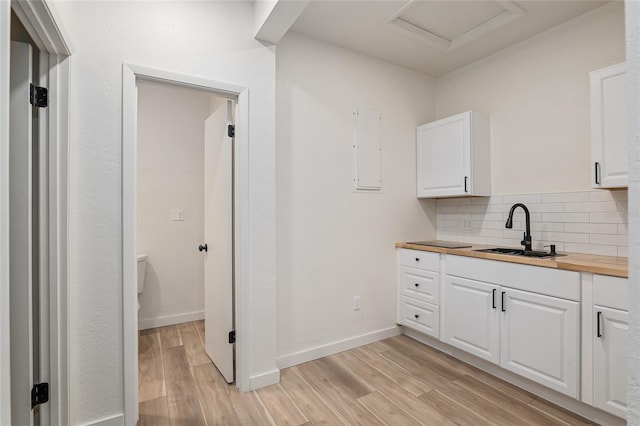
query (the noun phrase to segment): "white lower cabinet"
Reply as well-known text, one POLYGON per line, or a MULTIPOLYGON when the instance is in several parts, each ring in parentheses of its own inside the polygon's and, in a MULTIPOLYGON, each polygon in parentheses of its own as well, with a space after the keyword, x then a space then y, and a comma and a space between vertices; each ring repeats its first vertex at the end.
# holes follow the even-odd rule
POLYGON ((587 292, 591 275, 569 271, 459 256, 400 249, 398 253, 397 298, 397 323, 420 332, 556 391, 590 404, 597 408, 622 418, 627 416, 627 377, 626 364, 628 337, 628 279, 593 274, 593 305, 587 292), (584 364, 582 382, 584 392, 580 396, 581 360, 584 364), (581 314, 583 327, 582 342, 580 337, 581 314), (580 308, 583 296, 588 304, 580 308))
POLYGON ((574 398, 578 397, 580 368, 579 361, 579 301, 565 299, 579 294, 579 274, 571 272, 455 256, 447 256, 442 309, 443 322, 441 333, 442 341, 550 388, 574 398), (538 288, 541 294, 529 290, 538 288))
POLYGON ((628 312, 596 306, 593 307, 596 320, 596 338, 594 342, 594 406, 617 416, 626 417, 627 409, 627 370, 628 312))
POLYGON ((440 290, 440 255, 436 253, 405 249, 400 249, 397 253, 397 299, 396 320, 398 324, 408 327, 435 338, 440 338, 440 312, 439 308, 440 290))
POLYGON ((578 398, 579 355, 579 303, 554 297, 506 288, 502 288, 500 297, 502 306, 500 365, 506 369, 564 394, 578 398))
POLYGON ((464 278, 452 276, 447 276, 445 282, 445 291, 446 297, 443 306, 443 313, 445 326, 442 335, 442 341, 486 360, 499 364, 500 356, 500 317, 497 301, 499 286, 464 278))
POLYGON ((625 418, 627 414, 627 358, 629 313, 628 312, 628 279, 594 275, 594 304, 592 313, 594 323, 592 332, 593 344, 593 405, 598 408, 620 417, 625 418))

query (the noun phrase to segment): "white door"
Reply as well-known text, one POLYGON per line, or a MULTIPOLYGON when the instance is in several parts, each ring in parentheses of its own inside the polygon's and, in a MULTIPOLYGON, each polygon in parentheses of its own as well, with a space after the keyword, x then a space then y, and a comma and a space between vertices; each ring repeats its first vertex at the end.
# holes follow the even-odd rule
POLYGON ((10 309, 11 395, 11 407, 12 423, 16 425, 33 425, 30 395, 33 382, 32 285, 32 108, 29 102, 32 64, 32 50, 30 44, 11 42, 10 84, 10 267, 10 309))
POLYGON ((470 191, 470 178, 471 162, 470 142, 471 114, 467 112, 426 124, 417 128, 417 197, 427 197, 469 195, 470 191))
POLYGON ((517 290, 501 288, 501 299, 503 291, 505 301, 501 324, 501 366, 513 372, 565 394, 577 398, 579 366, 578 362, 579 344, 578 323, 579 303, 571 301, 517 290))
POLYGON ((592 171, 594 187, 599 188, 605 188, 626 187, 628 183, 627 144, 627 137, 628 131, 625 99, 626 75, 626 64, 622 63, 600 70, 592 72, 590 76, 591 84, 591 121, 593 166, 592 171))
POLYGON ((499 315, 500 303, 498 296, 499 287, 488 283, 447 275, 445 283, 444 324, 444 329, 442 335, 442 341, 466 351, 488 361, 498 364, 500 353, 500 319, 499 315))
POLYGON ((205 242, 209 250, 205 253, 205 284, 205 350, 228 383, 234 382, 234 345, 230 343, 229 334, 233 329, 233 165, 233 139, 228 137, 227 128, 231 120, 231 104, 227 102, 219 107, 205 122, 204 176, 205 206, 205 242))
POLYGON ((594 406, 622 418, 626 418, 627 410, 627 364, 628 322, 629 312, 596 306, 594 306, 594 318, 596 322, 594 345, 594 406))

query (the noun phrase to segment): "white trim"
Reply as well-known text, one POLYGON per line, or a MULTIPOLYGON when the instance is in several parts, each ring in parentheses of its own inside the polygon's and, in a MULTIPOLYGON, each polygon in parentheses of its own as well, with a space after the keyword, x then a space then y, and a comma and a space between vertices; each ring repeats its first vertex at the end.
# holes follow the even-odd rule
POLYGON ((274 369, 274 370, 250 377, 250 386, 252 390, 257 389, 279 383, 280 379, 280 369, 274 369))
MULTIPOLYGON (((8 172, 8 152, 8 109, 10 21, 12 7, 41 52, 48 52, 48 86, 49 90, 48 127, 47 133, 49 154, 48 163, 48 188, 43 188, 48 194, 48 273, 49 278, 48 317, 41 322, 49 324, 49 343, 41 347, 41 352, 48 352, 49 381, 51 387, 50 422, 53 426, 70 424, 68 341, 69 336, 67 275, 68 267, 67 243, 68 215, 68 151, 69 129, 69 69, 68 56, 71 52, 66 32, 45 0, 25 0, 21 1, 0 1, 0 99, 4 100, 0 107, 0 214, 0 305, 0 376, 6 379, 9 375, 9 325, 6 319, 8 315, 8 278, 8 215, 8 182, 4 177, 8 172)), ((8 379, 0 382, 0 424, 10 424, 10 399, 6 390, 10 384, 8 379)))
POLYGON ((401 334, 401 329, 397 326, 387 328, 383 329, 319 346, 279 357, 277 360, 277 366, 282 369, 331 355, 365 345, 401 334))
POLYGON ((71 55, 71 48, 68 42, 69 39, 67 31, 57 21, 45 0, 20 0, 11 2, 12 7, 18 17, 33 40, 39 50, 52 54, 67 55, 71 55))
POLYGON ((118 414, 111 416, 107 417, 87 423, 82 424, 81 426, 124 426, 125 418, 124 414, 118 414))
POLYGON ((125 425, 134 425, 138 417, 137 373, 138 369, 137 325, 136 212, 136 180, 137 96, 136 79, 154 81, 177 86, 204 90, 224 95, 237 97, 234 182, 235 186, 234 231, 235 257, 234 261, 236 298, 235 303, 236 330, 240 330, 236 344, 236 383, 241 391, 249 390, 251 382, 248 374, 250 370, 249 345, 250 338, 249 323, 249 309, 242 308, 249 306, 249 242, 248 238, 249 214, 249 89, 242 86, 140 65, 123 63, 122 154, 122 255, 123 317, 124 401, 125 425))
POLYGON ((250 368, 250 352, 251 332, 249 311, 250 301, 250 288, 249 258, 250 252, 249 227, 249 211, 250 207, 249 198, 249 90, 245 89, 239 93, 237 104, 235 148, 234 159, 234 204, 234 276, 236 348, 236 385, 241 392, 252 390, 251 382, 249 374, 250 368))
POLYGON ((4 378, 0 382, 0 425, 11 425, 10 368, 10 346, 9 337, 10 333, 9 306, 9 287, 10 283, 9 274, 9 174, 9 99, 10 85, 9 76, 10 24, 11 16, 10 1, 0 1, 0 377, 4 378))
POLYGON ((459 349, 448 345, 440 341, 413 330, 407 328, 403 328, 403 334, 475 367, 501 379, 515 386, 523 389, 541 398, 551 402, 579 415, 591 420, 598 424, 613 426, 617 425, 621 426, 627 424, 624 420, 603 411, 595 408, 569 396, 562 394, 504 369, 497 365, 477 357, 459 349))
POLYGON ((581 401, 587 404, 593 404, 593 394, 594 390, 593 385, 594 370, 593 359, 593 346, 594 342, 593 335, 593 273, 581 272, 581 319, 580 323, 581 329, 581 340, 580 345, 581 361, 580 365, 581 369, 580 378, 581 392, 580 390, 581 401))
POLYGON ((50 387, 54 392, 51 396, 51 426, 70 424, 69 371, 69 322, 68 311, 69 301, 68 278, 68 190, 69 120, 70 74, 69 57, 62 55, 50 55, 49 96, 50 101, 49 112, 49 281, 49 287, 50 379, 50 387))
POLYGON ((136 77, 133 70, 124 64, 123 69, 122 141, 122 251, 123 345, 124 366, 123 370, 124 390, 124 405, 125 425, 136 425, 138 418, 138 353, 137 324, 137 306, 136 219, 135 215, 136 209, 136 150, 137 128, 137 100, 136 77))
POLYGON ((141 319, 138 320, 138 329, 143 330, 188 322, 200 320, 204 319, 205 316, 204 311, 196 311, 187 313, 171 315, 153 318, 141 319))

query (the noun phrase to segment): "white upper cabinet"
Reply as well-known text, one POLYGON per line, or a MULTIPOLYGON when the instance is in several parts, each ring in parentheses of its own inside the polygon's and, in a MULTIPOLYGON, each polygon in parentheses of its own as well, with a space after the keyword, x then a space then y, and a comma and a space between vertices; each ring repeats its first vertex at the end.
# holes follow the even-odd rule
POLYGON ((591 134, 592 156, 592 181, 594 188, 610 188, 627 187, 628 182, 627 145, 627 121, 625 104, 626 64, 622 63, 599 70, 590 73, 591 98, 591 134))
POLYGON ((417 127, 417 198, 430 198, 472 196, 490 196, 491 190, 490 167, 490 137, 489 116, 476 111, 469 111, 417 127))

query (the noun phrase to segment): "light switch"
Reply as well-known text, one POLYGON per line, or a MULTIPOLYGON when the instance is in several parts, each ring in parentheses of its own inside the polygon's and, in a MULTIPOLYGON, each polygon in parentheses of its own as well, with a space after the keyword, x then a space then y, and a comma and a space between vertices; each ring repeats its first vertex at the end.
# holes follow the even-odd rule
POLYGON ((171 217, 172 221, 183 221, 184 219, 184 210, 182 209, 173 209, 171 212, 171 217))

